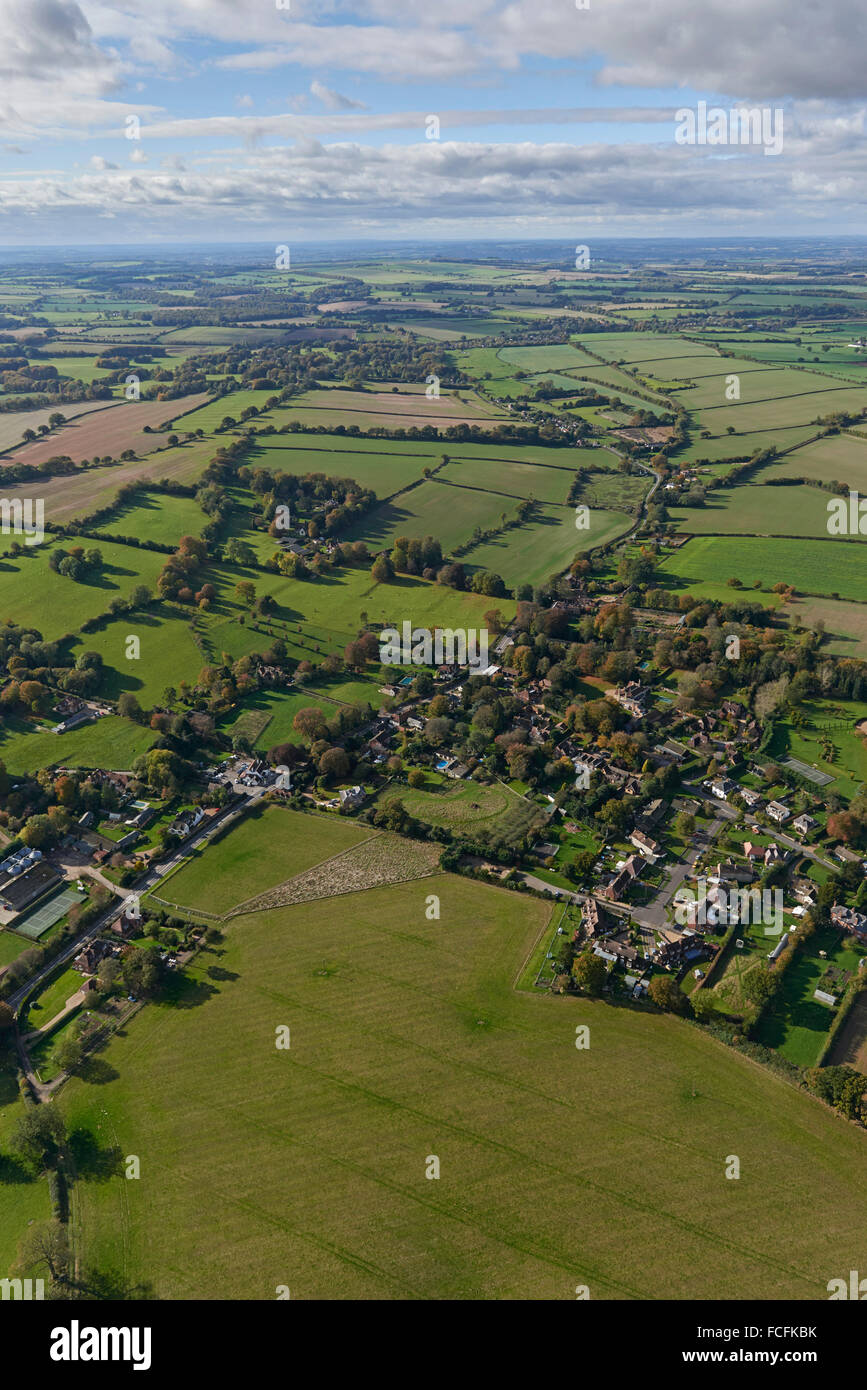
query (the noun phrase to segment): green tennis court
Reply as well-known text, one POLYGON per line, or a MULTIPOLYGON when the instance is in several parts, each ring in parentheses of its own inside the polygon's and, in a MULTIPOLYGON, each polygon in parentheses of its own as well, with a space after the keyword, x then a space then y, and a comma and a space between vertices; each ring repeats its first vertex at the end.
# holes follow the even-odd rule
POLYGON ((45 932, 65 915, 72 906, 85 901, 87 895, 74 889, 66 889, 41 904, 21 922, 15 922, 13 931, 37 941, 45 932))

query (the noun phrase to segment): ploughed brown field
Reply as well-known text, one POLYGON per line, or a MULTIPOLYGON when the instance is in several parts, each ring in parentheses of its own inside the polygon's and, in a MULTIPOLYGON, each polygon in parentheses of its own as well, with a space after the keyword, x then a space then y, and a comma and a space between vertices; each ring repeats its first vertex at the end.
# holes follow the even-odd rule
MULTIPOLYGON (((106 408, 72 420, 45 438, 30 443, 5 456, 5 461, 35 465, 64 454, 77 463, 96 455, 117 457, 128 448, 138 452, 150 452, 162 441, 152 433, 144 433, 144 426, 148 425, 151 431, 158 431, 164 425, 170 429, 176 419, 206 403, 210 398, 209 393, 199 393, 169 401, 150 401, 106 403, 106 408)), ((183 432, 183 422, 176 427, 183 432)))

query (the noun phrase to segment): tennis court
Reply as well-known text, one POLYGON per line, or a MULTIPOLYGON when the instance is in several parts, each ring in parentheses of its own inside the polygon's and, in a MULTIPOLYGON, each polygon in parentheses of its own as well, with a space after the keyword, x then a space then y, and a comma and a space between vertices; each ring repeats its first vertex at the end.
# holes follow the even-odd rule
POLYGON ((781 765, 789 769, 798 775, 805 778, 819 787, 833 782, 835 778, 793 757, 784 760, 781 765))
POLYGON ((22 921, 15 923, 12 930, 33 940, 37 940, 68 912, 71 907, 86 900, 87 895, 74 889, 66 889, 40 905, 22 921))

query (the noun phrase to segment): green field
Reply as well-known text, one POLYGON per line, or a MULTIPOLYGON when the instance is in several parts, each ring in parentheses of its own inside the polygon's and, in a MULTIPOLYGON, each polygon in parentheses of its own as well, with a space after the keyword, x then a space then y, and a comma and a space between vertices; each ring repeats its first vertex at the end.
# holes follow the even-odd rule
POLYGON ((859 543, 841 539, 796 539, 756 537, 697 536, 666 559, 658 571, 659 580, 702 597, 731 602, 736 591, 726 585, 729 577, 739 578, 750 597, 775 606, 779 599, 769 591, 776 582, 790 584, 801 593, 814 593, 854 599, 864 597, 863 550, 859 543), (760 582, 761 590, 752 591, 755 580, 760 582))
POLYGON ((219 916, 238 903, 282 882, 318 862, 352 846, 369 837, 372 831, 345 820, 316 817, 277 806, 265 806, 249 814, 223 836, 203 849, 193 849, 188 859, 177 872, 159 883, 154 891, 160 900, 219 916))
POLYGON ((836 966, 852 975, 857 974, 860 951, 843 947, 840 943, 840 933, 833 930, 816 935, 803 950, 795 956, 785 973, 780 995, 762 1018, 756 1039, 766 1046, 775 1048, 792 1062, 805 1067, 815 1067, 827 1034, 837 1011, 812 998, 827 964, 836 966), (827 952, 827 960, 820 959, 818 953, 821 948, 827 952))
POLYGON ((190 632, 190 621, 196 609, 163 603, 144 611, 113 620, 100 630, 82 635, 71 650, 75 657, 85 650, 99 652, 106 668, 99 694, 113 701, 124 691, 135 695, 142 707, 148 709, 161 702, 166 687, 176 687, 184 679, 194 684, 207 658, 197 646, 190 632), (136 658, 127 658, 127 638, 138 637, 140 656, 136 658))
POLYGON ((163 494, 139 493, 132 502, 117 509, 113 515, 100 523, 100 529, 115 534, 135 537, 142 542, 151 541, 175 546, 185 534, 198 536, 209 519, 193 498, 179 497, 163 494))
POLYGON ((481 784, 471 780, 450 781, 436 773, 429 772, 424 787, 415 789, 399 784, 388 787, 379 797, 383 805, 398 798, 412 816, 430 825, 446 827, 455 833, 485 840, 491 835, 519 842, 531 826, 542 820, 540 806, 512 792, 504 783, 481 784))
POLYGON ((444 877, 356 894, 346 928, 327 901, 240 918, 229 927, 219 957, 205 953, 172 1000, 144 1010, 103 1055, 116 1075, 97 1088, 75 1079, 63 1094, 70 1123, 141 1157, 143 1177, 78 1183, 82 1260, 128 1284, 144 1279, 158 1297, 270 1298, 285 1283, 294 1299, 402 1298, 573 1299, 577 1283, 599 1298, 825 1298, 828 1269, 850 1268, 867 1203, 851 1176, 863 1159, 865 1137, 796 1091, 669 1016, 516 993, 512 984, 550 916, 549 906, 469 881, 444 877), (726 1153, 742 1158, 737 1193, 722 1177, 726 1153), (573 1047, 575 1022, 589 1023, 594 1046, 583 1052, 573 1047), (702 1192, 700 1219, 681 1199, 681 1183, 702 1192), (436 888, 441 919, 425 919, 425 896, 436 888), (275 1027, 290 1026, 290 1050, 275 1049, 275 1027), (440 1181, 425 1181, 429 1154, 440 1158, 440 1181), (791 1211, 811 1211, 810 1222, 792 1223, 791 1211), (816 1151, 822 1154, 822 1183, 816 1184, 816 1151))
MULTIPOLYGON (((14 618, 15 622, 35 626, 48 641, 77 630, 85 620, 105 612, 114 597, 127 597, 137 585, 144 584, 153 592, 157 575, 165 562, 165 556, 155 552, 105 541, 84 541, 84 548, 98 548, 103 556, 104 569, 92 577, 86 576, 78 581, 51 571, 48 566, 49 544, 34 548, 16 559, 0 560, 0 614, 14 618)), ((70 549, 69 542, 61 548, 70 549)))
POLYGON ((110 770, 128 770, 135 758, 151 746, 155 736, 151 730, 121 717, 110 715, 61 735, 50 732, 23 732, 25 721, 8 719, 0 731, 0 754, 9 772, 19 774, 38 768, 62 765, 87 768, 100 767, 110 770))
POLYGON ((48 1185, 43 1179, 32 1176, 10 1153, 8 1141, 17 1123, 24 1116, 24 1102, 19 1099, 14 1069, 8 1068, 0 1071, 0 1189, 0 1278, 12 1275, 18 1260, 19 1243, 26 1233, 30 1224, 47 1220, 51 1213, 48 1185))
POLYGON ((462 557, 465 564, 499 573, 508 585, 513 586, 525 582, 539 585, 555 573, 566 569, 579 552, 601 545, 629 530, 635 519, 622 512, 591 506, 589 513, 589 527, 576 530, 574 509, 540 506, 530 521, 497 537, 474 546, 462 557))
POLYGON ((422 537, 430 534, 440 541, 445 556, 456 546, 469 540, 477 526, 485 529, 499 525, 502 511, 512 514, 517 503, 491 493, 469 488, 458 489, 431 479, 366 515, 356 526, 347 532, 346 540, 364 540, 372 550, 391 548, 397 536, 422 537))
POLYGON ((670 518, 677 522, 679 532, 718 535, 722 534, 827 537, 829 493, 808 485, 793 486, 769 485, 760 482, 713 490, 702 507, 669 507, 670 518))
POLYGON ((788 719, 777 720, 768 753, 773 758, 793 757, 817 768, 835 779, 831 789, 849 800, 867 779, 867 739, 857 732, 856 726, 867 719, 867 702, 835 699, 826 701, 804 701, 799 708, 807 722, 795 728, 788 719), (831 761, 823 755, 823 748, 826 742, 834 748, 835 756, 831 761), (822 728, 846 720, 848 728, 822 728))
POLYGON ((778 462, 762 469, 762 478, 797 476, 811 478, 824 482, 845 482, 851 489, 864 493, 867 489, 867 439, 855 434, 843 433, 824 437, 793 451, 778 462))

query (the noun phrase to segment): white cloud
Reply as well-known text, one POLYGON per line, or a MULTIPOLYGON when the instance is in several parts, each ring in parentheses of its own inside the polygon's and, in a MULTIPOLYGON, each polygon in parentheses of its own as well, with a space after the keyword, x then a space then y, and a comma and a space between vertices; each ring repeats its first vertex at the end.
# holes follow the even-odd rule
POLYGON ((223 237, 264 240, 290 227, 292 235, 341 237, 369 232, 404 234, 422 224, 428 234, 526 234, 575 236, 577 242, 619 231, 681 235, 687 229, 760 234, 788 229, 798 221, 824 230, 832 197, 835 230, 853 230, 863 222, 865 195, 859 156, 846 146, 816 159, 805 150, 797 161, 764 158, 758 151, 727 152, 727 158, 711 158, 706 150, 667 143, 651 146, 572 145, 559 143, 463 144, 420 141, 410 146, 365 147, 354 144, 261 149, 246 156, 243 167, 215 164, 190 171, 96 171, 66 178, 7 179, 0 208, 0 234, 6 241, 36 214, 45 228, 87 229, 102 212, 115 210, 127 235, 199 236, 204 225, 223 237))
POLYGON ((349 111, 354 110, 363 111, 367 109, 364 103, 347 97, 334 90, 327 87, 317 80, 311 83, 310 90, 311 94, 321 101, 329 111, 349 111))

